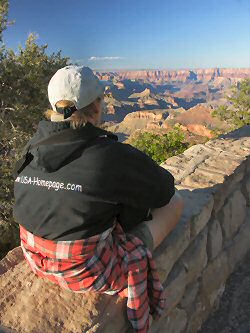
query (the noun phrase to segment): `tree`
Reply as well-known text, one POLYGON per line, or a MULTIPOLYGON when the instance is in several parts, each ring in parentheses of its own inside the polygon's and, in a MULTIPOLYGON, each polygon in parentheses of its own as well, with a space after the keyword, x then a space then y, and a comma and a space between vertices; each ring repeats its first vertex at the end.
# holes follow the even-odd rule
POLYGON ((232 93, 230 97, 227 97, 228 103, 230 105, 223 105, 217 108, 211 115, 216 116, 225 121, 231 126, 230 130, 238 128, 250 124, 250 79, 246 79, 242 81, 236 86, 232 87, 231 91, 232 93))
POLYGON ((0 0, 0 42, 3 42, 3 32, 7 27, 9 25, 13 23, 12 21, 8 21, 9 2, 8 0, 7 0, 0 0))
MULTIPOLYGON (((13 222, 12 212, 13 200, 13 184, 12 171, 16 161, 19 157, 23 147, 33 132, 39 120, 43 118, 43 113, 49 105, 47 94, 47 86, 50 78, 58 69, 65 66, 68 62, 69 58, 62 56, 60 51, 56 53, 47 54, 47 45, 38 45, 36 34, 30 34, 26 42, 24 47, 19 46, 17 53, 11 49, 7 49, 3 42, 0 51, 0 131, 1 135, 0 146, 0 159, 1 157, 0 170, 1 183, 0 190, 0 234, 1 232, 1 221, 6 221, 5 227, 9 225, 11 230, 14 230, 12 239, 16 239, 17 232, 17 228, 13 222)), ((0 41, 2 42, 2 33, 9 24, 8 17, 8 8, 9 4, 8 0, 0 0, 0 41)))
POLYGON ((40 119, 43 111, 49 106, 47 95, 47 87, 50 77, 54 74, 56 70, 66 65, 69 59, 62 57, 60 51, 51 55, 47 55, 46 51, 48 46, 46 45, 39 46, 37 43, 37 38, 35 34, 30 34, 24 47, 19 46, 18 52, 16 53, 12 50, 5 50, 0 66, 0 81, 1 89, 0 93, 1 109, 12 112, 13 125, 20 125, 21 120, 22 129, 29 131, 33 129, 31 125, 40 119))
POLYGON ((148 155, 158 163, 160 164, 170 157, 181 153, 187 149, 189 145, 187 142, 184 142, 184 135, 179 126, 175 126, 172 130, 165 134, 160 135, 149 132, 142 132, 136 137, 131 140, 131 144, 138 149, 142 151, 148 155))

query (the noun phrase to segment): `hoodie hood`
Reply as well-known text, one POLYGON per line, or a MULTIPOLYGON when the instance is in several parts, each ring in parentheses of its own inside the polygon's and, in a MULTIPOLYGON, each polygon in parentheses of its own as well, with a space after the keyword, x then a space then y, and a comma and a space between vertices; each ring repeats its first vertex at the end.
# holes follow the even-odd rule
POLYGON ((71 161, 79 157, 82 153, 86 145, 87 147, 95 138, 106 136, 118 142, 118 137, 112 133, 97 127, 88 122, 84 127, 76 130, 70 128, 69 122, 51 122, 46 120, 39 122, 37 131, 28 144, 24 155, 26 155, 22 164, 22 170, 25 163, 25 167, 31 163, 35 167, 49 173, 56 171, 71 161))

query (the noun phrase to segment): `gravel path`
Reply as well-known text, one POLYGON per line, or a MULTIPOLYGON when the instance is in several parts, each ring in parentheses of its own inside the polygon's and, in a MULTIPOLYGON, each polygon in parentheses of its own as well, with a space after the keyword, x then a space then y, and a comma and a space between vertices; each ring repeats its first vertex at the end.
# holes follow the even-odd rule
POLYGON ((219 308, 215 312, 211 314, 207 321, 203 325, 199 333, 250 333, 250 251, 243 261, 229 279, 226 284, 226 287, 223 295, 220 301, 219 308))

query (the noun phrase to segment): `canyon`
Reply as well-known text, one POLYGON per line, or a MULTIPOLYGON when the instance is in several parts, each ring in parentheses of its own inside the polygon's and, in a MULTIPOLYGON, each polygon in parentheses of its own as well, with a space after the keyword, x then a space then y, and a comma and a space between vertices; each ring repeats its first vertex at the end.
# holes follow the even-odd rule
POLYGON ((200 138, 204 138, 211 139, 214 135, 213 131, 218 131, 222 132, 227 130, 227 124, 212 116, 214 110, 223 105, 229 105, 228 98, 232 93, 231 88, 250 76, 250 68, 209 68, 211 69, 181 70, 146 70, 130 71, 124 70, 104 72, 96 72, 96 74, 105 86, 105 93, 106 111, 103 116, 103 124, 104 128, 117 134, 121 141, 129 141, 136 131, 147 131, 161 133, 171 130, 175 124, 179 124, 185 133, 197 138, 196 143, 198 143, 200 138))
POLYGON ((139 79, 149 81, 178 81, 185 82, 189 80, 198 81, 206 81, 219 79, 224 78, 234 80, 246 78, 250 76, 250 68, 212 68, 208 69, 197 69, 191 70, 187 69, 179 70, 133 70, 129 71, 125 70, 120 70, 109 72, 96 72, 100 79, 104 80, 108 80, 114 77, 118 78, 120 80, 128 79, 132 80, 139 79))

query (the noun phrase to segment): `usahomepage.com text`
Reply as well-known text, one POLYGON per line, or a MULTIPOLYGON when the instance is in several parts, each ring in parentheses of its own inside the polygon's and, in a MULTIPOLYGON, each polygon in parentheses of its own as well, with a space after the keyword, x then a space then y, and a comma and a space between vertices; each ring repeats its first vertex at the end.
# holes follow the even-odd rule
POLYGON ((18 176, 15 181, 16 182, 23 184, 28 184, 36 186, 45 187, 49 190, 52 189, 56 191, 62 190, 66 190, 73 191, 82 192, 82 185, 69 183, 65 184, 64 182, 61 182, 46 180, 41 179, 37 177, 22 176, 18 176))

